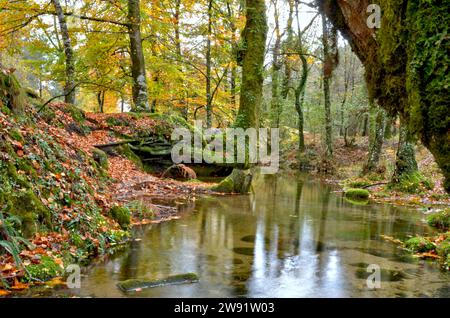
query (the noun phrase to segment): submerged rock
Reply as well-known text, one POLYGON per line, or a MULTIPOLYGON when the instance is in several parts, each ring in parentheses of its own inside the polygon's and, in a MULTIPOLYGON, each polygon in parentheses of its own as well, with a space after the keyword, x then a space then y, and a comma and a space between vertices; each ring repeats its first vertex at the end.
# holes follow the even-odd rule
POLYGON ((132 279, 120 282, 117 285, 118 288, 124 292, 129 292, 136 291, 140 289, 159 287, 170 285, 189 284, 198 282, 198 275, 194 273, 188 273, 184 274, 181 274, 167 277, 167 278, 156 280, 148 280, 132 279))

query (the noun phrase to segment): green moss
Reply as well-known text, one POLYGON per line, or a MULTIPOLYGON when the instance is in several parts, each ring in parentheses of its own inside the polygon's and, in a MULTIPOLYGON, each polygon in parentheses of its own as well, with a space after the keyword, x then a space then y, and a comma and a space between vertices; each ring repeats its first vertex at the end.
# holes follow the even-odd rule
POLYGON ((370 195, 369 191, 368 191, 364 189, 357 189, 351 188, 345 190, 345 197, 349 199, 356 200, 366 200, 368 199, 370 195))
POLYGON ((57 264, 55 262, 51 257, 46 256, 42 256, 39 264, 33 264, 26 267, 31 279, 36 279, 44 281, 60 275, 61 275, 63 271, 61 267, 57 264))
POLYGON ((71 105, 65 105, 64 111, 70 114, 73 120, 78 123, 84 123, 85 121, 85 113, 80 109, 75 106, 71 105))
POLYGON ((406 248, 407 248, 414 252, 427 252, 434 249, 435 247, 432 242, 423 237, 415 237, 406 241, 405 244, 406 248))
POLYGON ((109 117, 106 119, 106 123, 111 127, 116 126, 129 126, 130 124, 128 120, 124 118, 114 117, 109 117))
POLYGON ((129 209, 125 207, 117 206, 115 206, 111 208, 109 213, 112 218, 118 222, 120 226, 124 229, 126 229, 130 226, 131 220, 131 213, 129 209))
POLYGON ((9 136, 14 140, 20 142, 24 142, 24 141, 23 137, 21 133, 18 129, 14 128, 9 131, 9 136))
POLYGON ((26 236, 30 236, 38 230, 37 225, 39 223, 44 224, 49 227, 51 227, 51 215, 49 210, 41 202, 31 189, 24 191, 18 191, 9 195, 6 211, 9 214, 18 216, 21 220, 22 224, 22 231, 26 236))
POLYGON ((25 105, 25 99, 26 101, 25 95, 16 77, 12 74, 5 74, 2 70, 0 73, 0 103, 10 109, 16 114, 22 112, 25 105))
POLYGON ((212 188, 213 191, 224 193, 232 193, 234 190, 234 183, 231 177, 226 177, 225 179, 221 181, 218 185, 212 188))
POLYGON ((450 209, 447 209, 440 212, 431 215, 427 217, 427 223, 431 226, 441 229, 445 230, 449 228, 450 224, 450 209))
POLYGON ((126 158, 130 160, 134 163, 140 168, 143 169, 143 164, 139 156, 136 155, 133 151, 128 144, 127 144, 120 146, 118 149, 119 153, 125 157, 126 158))

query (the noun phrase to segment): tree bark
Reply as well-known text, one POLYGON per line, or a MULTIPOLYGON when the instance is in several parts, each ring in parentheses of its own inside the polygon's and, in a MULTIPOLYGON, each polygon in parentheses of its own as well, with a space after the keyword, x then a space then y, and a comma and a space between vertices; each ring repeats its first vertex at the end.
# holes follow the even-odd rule
POLYGON ((325 119, 325 138, 326 154, 329 158, 333 156, 332 133, 331 103, 330 96, 330 85, 333 68, 333 58, 331 53, 330 42, 330 33, 328 24, 326 16, 322 14, 322 20, 323 34, 322 36, 323 54, 324 61, 323 66, 323 87, 324 97, 325 119))
POLYGON ((411 135, 404 121, 401 121, 401 124, 399 134, 399 142, 397 152, 394 174, 393 173, 392 182, 395 183, 399 183, 403 176, 411 175, 418 172, 418 166, 417 162, 415 158, 415 146, 411 135))
POLYGON ((129 25, 128 29, 129 33, 131 62, 133 84, 132 93, 134 108, 137 111, 150 111, 146 72, 145 65, 145 60, 143 52, 141 32, 140 4, 140 0, 128 0, 128 15, 129 25))
POLYGON ((212 12, 213 0, 209 0, 208 5, 208 12, 207 10, 208 17, 208 28, 206 44, 206 113, 207 117, 206 124, 208 128, 212 127, 212 121, 213 111, 212 107, 211 84, 211 67, 212 69, 211 60, 211 48, 212 26, 212 12))
MULTIPOLYGON (((259 127, 258 113, 262 103, 262 93, 264 76, 263 71, 267 30, 267 24, 265 11, 266 9, 264 0, 246 0, 246 24, 242 34, 242 42, 240 46, 241 50, 238 55, 242 58, 242 79, 240 105, 237 117, 234 126, 245 129, 252 127, 256 128, 259 127)), ((231 175, 224 179, 217 187, 216 191, 229 192, 246 193, 250 191, 252 177, 249 169, 249 165, 247 162, 244 167, 234 169, 231 175)))
POLYGON ((65 15, 63 11, 59 0, 52 0, 53 5, 57 16, 60 28, 61 36, 63 43, 65 58, 65 70, 66 76, 64 90, 65 102, 71 104, 75 104, 76 95, 75 90, 75 70, 74 53, 68 29, 65 15))
MULTIPOLYGON (((287 37, 284 43, 283 48, 285 54, 292 48, 293 42, 293 30, 292 23, 293 25, 294 4, 294 0, 288 0, 289 8, 289 13, 288 17, 286 30, 287 34, 287 37)), ((290 88, 291 74, 292 73, 291 64, 288 58, 287 53, 284 58, 284 75, 282 89, 282 96, 285 101, 288 96, 290 88)))
POLYGON ((272 128, 278 128, 280 123, 280 118, 282 110, 282 105, 280 99, 280 91, 279 93, 280 85, 279 80, 281 67, 281 63, 279 60, 281 49, 281 41, 282 37, 280 29, 279 20, 279 14, 276 0, 272 2, 274 6, 275 34, 275 42, 273 47, 272 72, 272 91, 271 106, 272 128))
POLYGON ((379 163, 380 156, 382 149, 384 138, 385 118, 384 109, 377 109, 376 115, 375 124, 373 135, 372 142, 369 146, 369 151, 367 163, 363 169, 363 174, 365 174, 376 171, 379 163))

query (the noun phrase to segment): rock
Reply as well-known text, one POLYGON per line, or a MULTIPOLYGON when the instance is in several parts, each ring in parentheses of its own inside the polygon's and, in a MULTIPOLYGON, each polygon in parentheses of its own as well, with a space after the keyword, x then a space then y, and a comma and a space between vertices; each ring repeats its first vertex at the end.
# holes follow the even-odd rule
POLYGON ((250 170, 243 170, 235 168, 231 174, 223 180, 215 187, 211 190, 218 192, 225 193, 236 193, 245 194, 249 192, 251 187, 252 181, 253 176, 250 170))
POLYGON ((117 285, 118 288, 124 292, 129 292, 136 291, 140 289, 159 287, 163 286, 172 285, 185 284, 194 283, 198 282, 198 278, 197 274, 193 273, 187 273, 185 274, 181 274, 168 277, 164 279, 154 280, 148 280, 132 279, 120 282, 117 285))
POLYGON ((96 148, 92 149, 92 155, 94 160, 98 163, 100 167, 106 170, 108 169, 108 165, 109 165, 108 161, 108 157, 106 153, 99 149, 96 148))
POLYGON ((179 180, 192 180, 197 178, 197 176, 194 170, 188 167, 183 164, 177 164, 170 167, 163 173, 162 177, 169 178, 171 178, 179 180))

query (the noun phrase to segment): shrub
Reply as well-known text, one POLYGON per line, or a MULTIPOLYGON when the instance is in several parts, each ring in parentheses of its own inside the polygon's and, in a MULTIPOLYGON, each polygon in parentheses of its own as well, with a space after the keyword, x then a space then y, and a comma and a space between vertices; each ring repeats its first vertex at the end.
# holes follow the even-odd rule
POLYGON ((450 222, 450 209, 447 209, 440 212, 431 215, 427 217, 427 222, 430 226, 445 230, 449 228, 450 222))
POLYGON ((425 238, 423 237, 414 237, 405 242, 406 247, 414 252, 426 252, 434 249, 434 244, 425 238))

